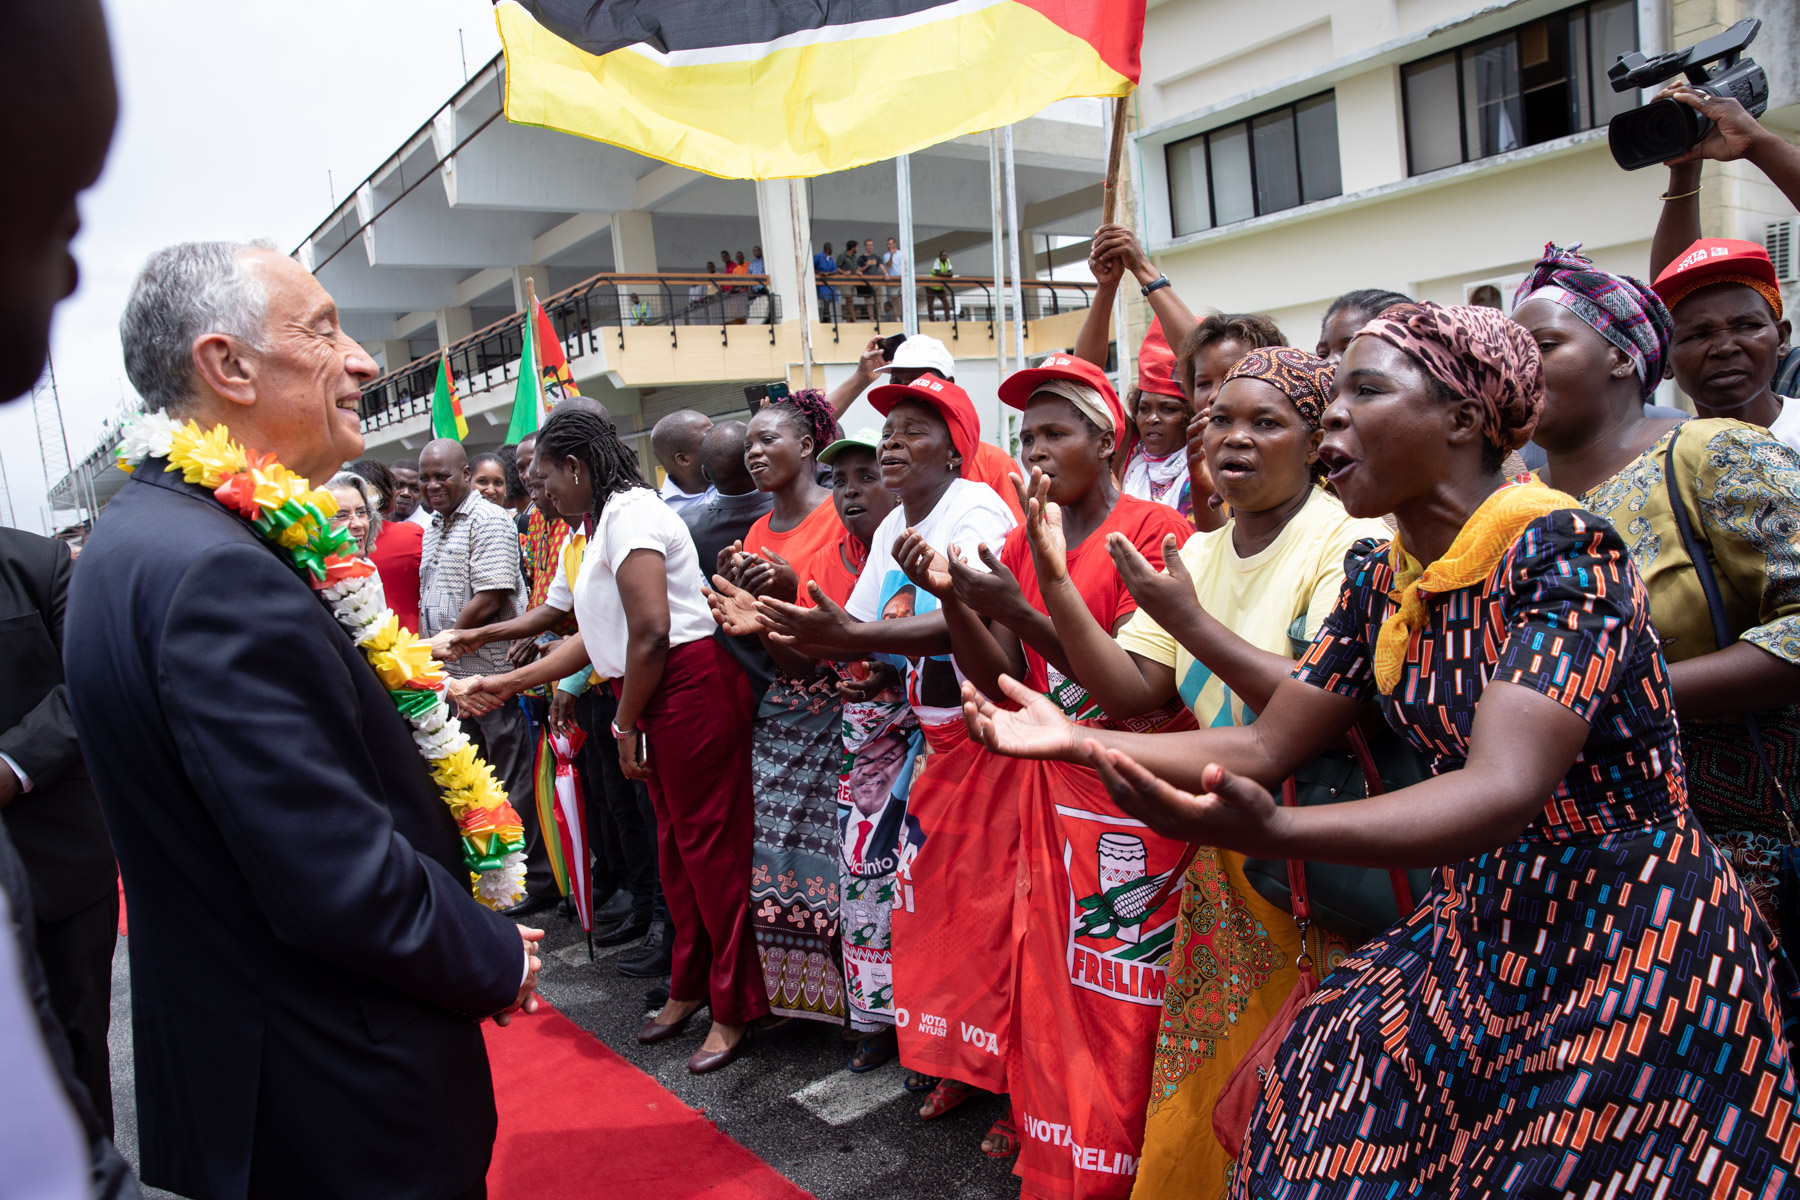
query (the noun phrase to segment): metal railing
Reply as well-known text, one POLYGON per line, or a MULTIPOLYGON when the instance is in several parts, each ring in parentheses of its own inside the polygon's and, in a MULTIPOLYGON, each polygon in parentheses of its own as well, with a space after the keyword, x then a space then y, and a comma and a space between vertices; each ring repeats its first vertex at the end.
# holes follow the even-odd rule
MULTIPOLYGON (((716 329, 723 345, 729 345, 732 328, 766 330, 771 345, 776 340, 773 326, 781 320, 779 298, 769 291, 767 275, 604 273, 543 300, 543 306, 571 361, 597 351, 604 329, 615 329, 622 350, 625 326, 667 327, 672 345, 678 346, 683 331, 716 329)), ((515 381, 522 350, 523 313, 515 313, 449 345, 450 368, 462 396, 481 394, 515 381)), ((428 413, 439 368, 439 355, 433 354, 376 378, 362 389, 361 417, 365 432, 428 413)))
MULTIPOLYGON (((841 273, 816 275, 821 321, 833 326, 833 343, 841 342, 843 325, 868 323, 876 336, 900 330, 903 283, 898 276, 875 276, 841 273)), ((952 341, 958 340, 964 323, 985 325, 990 340, 994 335, 997 308, 1007 309, 1009 298, 1004 289, 996 302, 994 278, 974 276, 932 277, 924 274, 915 280, 919 321, 948 321, 952 326, 952 341)), ((1023 323, 1027 331, 1032 321, 1090 307, 1093 282, 1028 280, 1022 283, 1023 323)))

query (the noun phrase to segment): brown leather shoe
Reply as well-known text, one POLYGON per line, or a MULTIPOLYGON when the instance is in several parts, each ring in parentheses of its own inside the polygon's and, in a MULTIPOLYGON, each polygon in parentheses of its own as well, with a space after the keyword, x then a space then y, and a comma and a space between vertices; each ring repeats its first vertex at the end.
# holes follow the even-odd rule
POLYGON ((656 1044, 676 1038, 684 1032, 689 1022, 701 1009, 697 1007, 685 1016, 670 1024, 659 1024, 653 1017, 646 1021, 637 1036, 638 1043, 646 1045, 656 1044))
POLYGON ((689 1072, 698 1076, 724 1068, 736 1060, 746 1048, 755 1029, 747 1025, 737 1042, 724 1050, 716 1052, 696 1050, 690 1058, 688 1064, 689 1072))

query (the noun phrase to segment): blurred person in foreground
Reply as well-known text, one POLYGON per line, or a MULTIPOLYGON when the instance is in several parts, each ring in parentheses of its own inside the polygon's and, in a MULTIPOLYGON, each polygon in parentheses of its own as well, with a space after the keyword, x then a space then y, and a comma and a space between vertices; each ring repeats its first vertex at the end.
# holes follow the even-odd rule
MULTIPOLYGON (((534 1007, 537 931, 518 927, 473 899, 459 830, 381 679, 286 557, 237 513, 150 454, 101 516, 69 594, 67 666, 70 709, 84 745, 105 748, 90 763, 117 851, 132 920, 131 976, 137 1110, 146 1180, 193 1199, 319 1196, 447 1200, 483 1196, 497 1120, 480 1020, 534 1007)), ((362 449, 358 396, 377 366, 341 328, 330 295, 294 260, 265 247, 216 242, 179 244, 152 255, 135 284, 120 327, 128 375, 149 407, 215 430, 321 484, 362 449)))
MULTIPOLYGON (((137 1182, 110 1142, 111 1090, 106 1035, 117 900, 112 852, 69 716, 59 651, 72 554, 67 544, 14 530, 0 530, 0 671, 8 685, 0 704, 0 980, 0 1198, 136 1197, 137 1182)), ((0 145, 28 185, 0 191, 0 403, 28 391, 45 365, 54 306, 76 289, 77 270, 69 245, 79 227, 77 196, 96 181, 107 157, 118 109, 106 24, 98 0, 76 0, 58 5, 8 5, 0 19, 0 145)))

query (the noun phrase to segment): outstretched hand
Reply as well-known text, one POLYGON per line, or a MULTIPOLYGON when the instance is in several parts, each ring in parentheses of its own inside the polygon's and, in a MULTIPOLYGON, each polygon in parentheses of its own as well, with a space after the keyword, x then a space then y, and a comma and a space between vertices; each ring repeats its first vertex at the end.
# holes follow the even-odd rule
POLYGON ((498 683, 500 676, 471 676, 462 678, 452 678, 446 681, 446 694, 455 704, 456 714, 459 718, 483 716, 500 707, 513 694, 498 683))
POLYGON ((1166 534, 1162 546, 1164 569, 1159 572, 1124 534, 1114 533, 1108 536, 1107 547, 1123 582, 1141 609, 1166 629, 1171 628, 1182 614, 1198 607, 1193 581, 1181 559, 1175 535, 1166 534))
POLYGON ((771 642, 785 646, 800 645, 821 647, 834 650, 844 648, 844 638, 850 626, 856 622, 826 595, 816 582, 810 580, 806 586, 815 606, 810 608, 766 597, 760 597, 755 602, 757 612, 771 642))
POLYGON ((512 1005, 493 1016, 493 1021, 501 1027, 509 1024, 514 1013, 522 1011, 528 1014, 537 1013, 540 1003, 535 992, 541 961, 537 953, 537 945, 544 936, 543 930, 522 926, 517 926, 526 956, 527 969, 526 976, 512 1005))
POLYGON ((1259 783, 1210 763, 1201 775, 1208 792, 1198 795, 1185 792, 1153 775, 1127 753, 1107 748, 1091 738, 1083 740, 1078 752, 1095 769, 1116 805, 1163 836, 1218 846, 1253 855, 1279 851, 1281 808, 1259 783))
POLYGON ((716 623, 730 636, 744 636, 763 633, 766 628, 756 608, 756 597, 721 574, 713 576, 713 588, 702 588, 716 623))
POLYGON ((957 601, 990 621, 1015 622, 1021 611, 1032 611, 1015 576, 985 543, 977 543, 976 551, 987 571, 977 571, 968 565, 960 549, 952 546, 949 567, 949 574, 957 601))
POLYGON ((1018 474, 1010 474, 1009 478, 1025 514, 1026 535, 1041 587, 1067 579, 1067 547, 1060 506, 1049 500, 1050 481, 1039 468, 1033 467, 1028 485, 1018 474))
POLYGON ((431 639, 429 643, 433 657, 443 662, 454 663, 464 655, 477 649, 470 636, 471 630, 456 628, 449 628, 442 631, 431 639))
POLYGON ((975 740, 991 751, 1016 758, 1073 760, 1077 753, 1077 728, 1055 703, 1007 674, 1000 674, 999 684, 1005 698, 1020 706, 1016 711, 1002 709, 965 681, 962 685, 963 715, 968 731, 975 740))
POLYGON ((740 558, 738 568, 738 583, 754 596, 768 596, 775 599, 791 601, 797 597, 799 581, 797 570, 784 558, 773 550, 765 548, 756 555, 745 555, 740 558))
POLYGON ((839 681, 837 688, 840 698, 846 702, 860 702, 874 700, 889 692, 898 694, 901 684, 897 669, 887 662, 876 660, 867 660, 862 662, 844 664, 851 677, 839 681))
POLYGON ((909 580, 942 602, 954 599, 954 582, 945 556, 930 546, 916 530, 907 528, 897 540, 893 550, 896 561, 909 580))
POLYGON ((1735 98, 1722 98, 1703 91, 1682 80, 1672 82, 1659 93, 1658 99, 1672 99, 1695 110, 1713 122, 1713 127, 1703 139, 1688 151, 1665 162, 1670 166, 1706 159, 1732 161, 1747 157, 1758 140, 1772 136, 1735 98))

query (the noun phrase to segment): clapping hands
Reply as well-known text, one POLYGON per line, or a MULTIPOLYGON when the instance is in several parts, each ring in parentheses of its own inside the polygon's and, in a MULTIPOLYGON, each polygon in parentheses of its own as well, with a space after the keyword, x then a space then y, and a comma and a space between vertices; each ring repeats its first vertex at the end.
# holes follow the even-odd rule
POLYGON ((1181 559, 1175 534, 1165 535, 1162 546, 1164 570, 1158 571, 1125 535, 1116 532, 1108 535, 1107 548, 1126 587, 1142 610, 1166 629, 1174 628, 1181 615, 1198 607, 1194 583, 1181 559))

